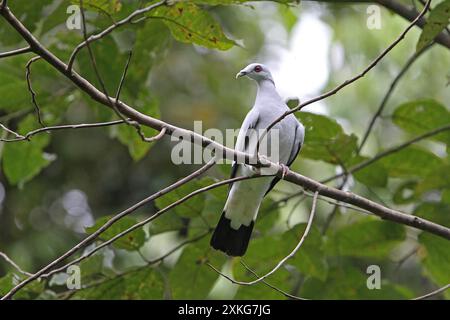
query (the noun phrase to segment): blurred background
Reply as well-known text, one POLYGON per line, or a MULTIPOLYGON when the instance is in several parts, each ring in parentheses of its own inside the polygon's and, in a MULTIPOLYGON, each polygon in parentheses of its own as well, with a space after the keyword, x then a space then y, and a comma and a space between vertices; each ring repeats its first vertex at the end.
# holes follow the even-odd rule
MULTIPOLYGON (((121 99, 145 113, 184 128, 193 129, 194 121, 202 121, 204 128, 237 129, 254 102, 256 84, 248 79, 235 80, 235 74, 249 63, 260 62, 269 66, 280 94, 287 100, 294 98, 305 101, 332 88, 360 72, 406 28, 409 22, 379 6, 381 29, 368 29, 368 4, 304 2, 299 5, 288 5, 270 2, 254 2, 221 6, 198 5, 212 16, 222 28, 225 35, 238 44, 226 51, 175 41, 163 21, 152 19, 122 28, 92 45, 100 72, 110 93, 114 93, 126 62, 128 49, 133 48, 133 55, 121 99)), ((175 165, 170 161, 172 142, 167 136, 150 146, 140 141, 134 131, 125 126, 59 131, 36 136, 31 142, 2 143, 3 168, 0 178, 0 251, 5 252, 25 270, 32 272, 59 256, 86 236, 86 229, 102 217, 113 215, 198 168, 198 165, 175 165), (40 144, 42 149, 17 151, 19 147, 32 143, 40 144), (16 165, 19 172, 5 172, 5 160, 16 165)), ((387 243, 385 247, 363 247, 355 254, 312 247, 312 270, 309 274, 303 266, 294 272, 288 268, 272 280, 291 293, 307 298, 410 298, 434 289, 450 280, 448 270, 433 272, 423 262, 416 230, 402 230, 399 239, 386 223, 377 227, 387 243), (373 264, 381 266, 383 285, 378 295, 365 289, 366 267, 373 264)), ((421 30, 414 27, 402 42, 366 76, 331 97, 308 106, 303 111, 323 115, 336 122, 347 136, 355 136, 360 141, 391 82, 414 52, 421 30)), ((403 103, 428 98, 449 105, 450 50, 435 44, 419 58, 398 84, 361 153, 369 157, 414 136, 394 124, 391 117, 397 107, 403 103)), ((32 80, 46 125, 106 121, 117 118, 110 110, 94 102, 41 60, 32 65, 32 80)), ((65 24, 70 1, 18 1, 10 3, 12 10, 44 45, 65 61, 82 38, 81 30, 68 30, 65 24)), ((39 128, 26 87, 24 67, 32 53, 0 60, 0 121, 9 127, 21 130, 39 128)), ((113 247, 102 252, 102 274, 119 273, 144 264, 141 254, 149 259, 162 255, 186 237, 186 230, 182 228, 154 233, 146 227, 146 240, 139 252, 113 247)), ((393 195, 403 183, 425 179, 407 172, 403 175, 392 175, 384 186, 375 186, 353 179, 343 187, 387 206, 411 212, 426 200, 442 203, 440 196, 433 194, 400 204, 393 201, 393 195)), ((212 270, 205 266, 201 271, 209 276, 202 296, 175 289, 167 291, 159 298, 285 298, 260 284, 257 289, 238 288, 214 274, 212 270)), ((285 220, 294 225, 307 221, 311 199, 276 202, 287 195, 301 191, 299 187, 282 181, 267 200, 267 208, 276 203, 277 216, 271 223, 271 236, 278 237, 286 231, 285 220)), ((324 236, 320 232, 334 206, 326 202, 320 202, 315 223, 318 241, 325 243, 342 228, 367 217, 350 209, 341 208, 324 236)), ((292 169, 317 181, 332 176, 341 170, 338 164, 301 153, 292 169)), ((122 0, 120 8, 108 16, 89 7, 87 12, 88 32, 100 31, 146 2, 122 0)), ((26 43, 0 18, 0 52, 19 48, 26 43)), ((83 50, 78 57, 74 69, 98 86, 87 52, 83 50)), ((429 153, 447 163, 448 155, 445 142, 426 140, 418 144, 429 153)), ((58 294, 64 291, 56 279, 53 284, 46 283, 46 291, 29 292, 29 297, 61 298, 58 294)), ((162 275, 171 279, 171 269, 181 262, 182 248, 157 267, 162 275)), ((276 264, 278 259, 255 254, 260 243, 255 243, 247 262, 257 264, 264 258, 267 264, 259 273, 276 264)), ((150 203, 132 215, 138 220, 149 216, 157 210, 158 203, 150 203)), ((209 175, 217 179, 227 177, 229 167, 224 165, 213 169, 209 175)), ((447 243, 440 250, 443 260, 438 262, 438 269, 447 267, 450 248, 447 243)), ((290 250, 282 236, 273 251, 285 256, 290 250)), ((0 259, 0 281, 15 270, 0 259)), ((229 272, 235 267, 231 261, 221 257, 219 268, 229 272)), ((220 216, 220 200, 216 212, 210 212, 211 227, 220 216)), ((91 292, 78 298, 103 298, 107 296, 91 292)), ((216 191, 220 198, 227 192, 225 187, 216 191)), ((235 277, 252 277, 241 270, 235 277)), ((357 237, 346 239, 357 247, 357 237)), ((323 122, 324 127, 313 129, 327 131, 327 122, 323 122)), ((338 180, 329 184, 338 187, 342 182, 338 180)), ((189 277, 189 269, 185 267, 184 277, 189 277)))

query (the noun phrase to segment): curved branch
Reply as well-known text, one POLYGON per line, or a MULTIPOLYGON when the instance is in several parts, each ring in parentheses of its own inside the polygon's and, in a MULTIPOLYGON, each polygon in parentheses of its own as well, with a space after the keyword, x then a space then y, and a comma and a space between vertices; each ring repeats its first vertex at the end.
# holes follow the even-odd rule
POLYGON ((434 291, 429 293, 422 296, 417 297, 411 300, 423 300, 436 295, 445 291, 450 288, 450 284, 445 285, 445 286, 434 291))
POLYGON ((26 53, 30 52, 31 50, 30 46, 28 46, 23 48, 22 48, 6 52, 0 53, 0 59, 3 58, 9 57, 26 53))
MULTIPOLYGON (((67 258, 73 255, 78 250, 87 246, 109 227, 122 218, 130 214, 139 208, 153 200, 173 190, 197 177, 212 167, 215 163, 215 159, 212 160, 191 174, 179 180, 173 184, 161 190, 142 200, 134 205, 111 218, 103 225, 93 233, 69 250, 58 258, 54 260, 46 266, 41 269, 30 277, 21 282, 12 289, 4 296, 0 300, 10 299, 16 292, 29 283, 35 280, 41 276, 46 272, 50 270, 67 258)), ((116 240, 117 236, 111 239, 116 240)))
POLYGON ((313 219, 315 215, 316 207, 319 192, 317 190, 314 194, 311 211, 308 221, 307 225, 303 234, 295 248, 285 257, 280 261, 278 263, 273 269, 264 275, 260 277, 255 280, 248 282, 238 281, 233 279, 229 276, 224 274, 209 263, 206 264, 219 274, 235 284, 249 286, 265 280, 268 277, 273 274, 288 260, 293 257, 300 248, 309 232, 313 219))
POLYGON ((0 128, 16 136, 14 139, 6 139, 0 138, 0 142, 16 142, 20 141, 29 140, 33 136, 43 132, 73 129, 89 128, 102 127, 111 126, 125 123, 123 120, 116 120, 114 121, 104 122, 85 124, 74 124, 54 126, 50 126, 37 129, 29 132, 24 135, 22 135, 6 127, 0 123, 0 128))

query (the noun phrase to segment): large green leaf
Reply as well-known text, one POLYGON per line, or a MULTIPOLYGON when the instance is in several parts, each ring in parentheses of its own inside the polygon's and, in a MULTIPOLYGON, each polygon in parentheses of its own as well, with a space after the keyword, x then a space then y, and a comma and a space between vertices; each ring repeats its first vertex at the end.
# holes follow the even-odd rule
MULTIPOLYGON (((84 8, 103 13, 110 15, 118 12, 121 10, 122 6, 121 0, 83 0, 82 2, 84 8)), ((77 0, 71 0, 72 3, 75 4, 79 5, 81 1, 77 0)))
POLYGON ((225 256, 209 247, 209 239, 205 239, 187 246, 184 250, 179 260, 169 274, 169 281, 172 295, 174 299, 205 299, 212 288, 219 275, 205 264, 208 262, 220 269, 225 261, 225 256))
MULTIPOLYGON (((7 2, 9 7, 16 17, 19 17, 21 23, 25 25, 30 32, 34 32, 38 27, 38 22, 46 16, 47 12, 47 6, 51 4, 54 0, 42 0, 38 1, 20 0, 15 0, 7 2)), ((23 39, 18 32, 13 29, 3 18, 0 24, 0 43, 7 46, 13 45, 22 42, 24 42, 23 39)))
MULTIPOLYGON (((356 179, 360 182, 364 184, 369 186, 382 187, 386 186, 388 178, 388 173, 385 167, 378 160, 368 166, 361 169, 357 171, 353 174, 356 179)), ((359 155, 353 158, 351 162, 350 167, 352 167, 368 159, 370 159, 359 155)))
POLYGON ((106 279, 99 284, 84 289, 78 290, 72 298, 77 299, 102 300, 128 300, 163 299, 164 295, 164 280, 162 276, 157 270, 150 267, 143 267, 136 271, 130 271, 123 275, 118 275, 110 279, 106 279))
MULTIPOLYGON (((14 299, 20 300, 23 299, 25 300, 36 299, 39 295, 44 289, 45 284, 44 282, 34 281, 15 294, 14 299)), ((4 276, 0 278, 0 297, 7 293, 20 282, 24 280, 24 276, 11 273, 9 273, 4 276)))
POLYGON ((442 159, 425 149, 413 146, 409 146, 397 152, 391 154, 378 161, 387 169, 390 177, 403 177, 408 178, 413 176, 418 177, 424 177, 442 165, 443 163, 442 159))
MULTIPOLYGON (((438 285, 445 285, 450 283, 450 253, 448 240, 438 237, 427 232, 422 232, 419 236, 420 249, 418 252, 418 256, 420 257, 425 274, 429 277, 438 285)), ((450 228, 450 204, 430 202, 426 202, 419 205, 414 212, 415 215, 450 228)))
POLYGON ((440 190, 450 188, 450 165, 445 164, 431 170, 428 175, 416 185, 416 194, 420 195, 428 191, 435 190, 440 190))
POLYGON ((419 51, 423 49, 427 45, 450 23, 450 0, 445 0, 434 7, 429 15, 429 16, 425 25, 418 41, 416 50, 419 51))
MULTIPOLYGON (((312 227, 304 243, 298 252, 291 261, 287 262, 298 268, 302 275, 314 277, 321 280, 325 280, 328 272, 328 266, 325 257, 323 247, 323 238, 320 232, 316 227, 312 227)), ((307 224, 304 223, 298 226, 297 229, 302 235, 307 224)))
MULTIPOLYGON (((406 131, 416 135, 422 134, 450 123, 450 113, 446 107, 434 100, 428 99, 419 100, 405 103, 397 107, 392 117, 394 123, 401 128, 406 131)), ((450 146, 450 132, 448 131, 431 137, 429 138, 446 143, 450 146)))
POLYGON ((224 50, 229 49, 235 45, 234 41, 227 38, 220 26, 208 12, 200 8, 193 3, 185 2, 180 2, 170 6, 160 7, 148 14, 151 18, 163 20, 170 30, 174 38, 179 41, 185 43, 193 43, 208 48, 224 50))
POLYGON ((334 120, 325 116, 307 112, 301 112, 297 115, 305 127, 305 141, 301 153, 302 157, 319 160, 334 164, 346 164, 356 155, 357 145, 357 136, 345 134, 341 126, 334 120))
MULTIPOLYGON (((167 206, 177 201, 183 197, 191 193, 200 188, 210 185, 214 181, 210 178, 203 178, 201 179, 194 180, 188 183, 157 199, 155 202, 158 208, 162 209, 167 206)), ((175 214, 181 217, 191 218, 198 217, 201 215, 205 207, 205 202, 207 198, 207 193, 205 192, 197 195, 193 197, 179 205, 173 208, 169 214, 175 214)))
POLYGON ((326 254, 337 256, 368 257, 381 259, 386 257, 392 249, 401 243, 405 238, 406 234, 403 226, 395 223, 377 220, 370 218, 364 218, 357 222, 343 227, 337 230, 328 237, 325 247, 326 254))
MULTIPOLYGON (((3 170, 10 184, 22 186, 26 182, 30 180, 34 177, 44 168, 50 164, 53 158, 42 150, 50 143, 50 137, 47 133, 34 136, 30 141, 23 141, 6 143, 4 146, 3 155, 3 170)), ((19 133, 24 134, 36 128, 36 120, 34 115, 29 115, 19 124, 19 133)))
MULTIPOLYGON (((132 232, 118 239, 114 242, 114 246, 118 248, 129 250, 131 251, 136 250, 144 244, 145 240, 145 233, 142 228, 138 228, 132 232)), ((138 222, 137 220, 131 217, 124 217, 115 223, 101 234, 99 238, 104 241, 106 241, 112 238, 121 232, 129 228, 138 222)), ((90 234, 94 233, 97 230, 111 218, 111 216, 100 217, 95 223, 94 226, 86 228, 86 232, 90 234)))

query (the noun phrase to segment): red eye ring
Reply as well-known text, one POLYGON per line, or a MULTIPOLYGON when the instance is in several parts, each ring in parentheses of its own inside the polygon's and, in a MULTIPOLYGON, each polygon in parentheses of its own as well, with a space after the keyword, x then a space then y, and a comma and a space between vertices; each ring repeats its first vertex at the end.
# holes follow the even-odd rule
POLYGON ((261 72, 262 71, 262 67, 259 65, 258 65, 254 67, 254 71, 257 72, 261 72))

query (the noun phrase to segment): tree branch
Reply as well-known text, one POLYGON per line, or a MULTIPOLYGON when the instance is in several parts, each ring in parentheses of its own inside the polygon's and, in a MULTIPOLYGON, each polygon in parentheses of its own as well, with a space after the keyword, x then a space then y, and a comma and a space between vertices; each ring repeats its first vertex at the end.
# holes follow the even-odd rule
POLYGON ((288 111, 287 111, 271 123, 268 127, 266 131, 267 132, 273 128, 273 126, 285 118, 289 115, 299 111, 306 106, 324 99, 329 97, 335 94, 347 86, 353 83, 359 79, 363 77, 381 61, 397 44, 403 40, 406 35, 412 28, 423 16, 427 11, 429 7, 432 0, 428 0, 422 11, 417 15, 403 32, 399 35, 397 39, 377 56, 365 69, 355 76, 347 80, 333 89, 325 93, 307 101, 288 111))
MULTIPOLYGON (((411 22, 413 21, 418 14, 418 12, 415 8, 406 6, 399 2, 392 0, 374 0, 374 2, 379 4, 392 11, 398 15, 411 22)), ((450 36, 442 32, 435 38, 435 42, 436 42, 450 49, 450 36)), ((417 22, 417 26, 423 29, 426 23, 425 19, 421 17, 417 22)))
POLYGON ((429 293, 422 296, 417 297, 411 300, 423 300, 436 295, 440 293, 445 291, 450 288, 450 284, 445 285, 445 286, 434 291, 429 293))
POLYGON ((31 137, 40 133, 50 131, 55 131, 71 129, 93 128, 98 127, 103 127, 116 125, 125 123, 123 120, 114 120, 116 121, 102 122, 98 123, 82 124, 73 124, 54 126, 50 126, 37 129, 29 132, 24 135, 22 135, 8 128, 0 123, 0 128, 16 136, 14 139, 6 139, 0 138, 0 142, 15 142, 27 140, 30 140, 31 137))
POLYGON ((0 59, 3 58, 19 55, 25 53, 27 53, 31 51, 31 48, 28 46, 23 48, 14 50, 8 52, 0 53, 0 59))
POLYGON ((166 4, 167 0, 164 0, 159 2, 155 3, 141 9, 135 11, 125 18, 118 22, 110 26, 101 32, 97 34, 93 35, 86 39, 75 48, 70 57, 67 67, 67 72, 72 72, 73 63, 74 63, 76 56, 81 49, 85 47, 91 43, 104 37, 110 33, 117 28, 129 23, 136 17, 152 10, 158 7, 166 4))
MULTIPOLYGON (((1 300, 6 300, 11 298, 16 292, 29 283, 35 280, 64 260, 72 255, 78 250, 87 246, 109 227, 122 218, 133 212, 144 205, 169 192, 190 181, 210 169, 215 163, 215 159, 212 160, 191 174, 179 180, 173 184, 159 191, 144 199, 113 217, 93 233, 62 255, 35 273, 30 277, 22 281, 1 298, 1 300)), ((105 242, 108 244, 116 240, 119 237, 115 236, 111 242, 105 242)), ((93 254, 93 251, 88 254, 93 254)), ((63 270, 65 270, 65 266, 63 270)))
MULTIPOLYGON (((347 170, 350 175, 351 174, 356 172, 383 158, 391 154, 399 151, 417 142, 446 131, 450 130, 450 125, 446 125, 441 127, 440 127, 425 133, 403 143, 397 146, 395 146, 384 151, 379 153, 373 157, 354 166, 347 170)), ((327 183, 345 175, 345 173, 341 173, 321 181, 323 183, 327 183)))
POLYGON ((32 274, 28 272, 25 271, 11 259, 4 253, 2 252, 0 252, 0 257, 1 257, 8 263, 12 266, 20 273, 27 276, 31 276, 32 274))
POLYGON ((43 122, 41 115, 40 108, 37 102, 36 97, 36 92, 33 90, 31 82, 31 72, 30 67, 31 69, 31 64, 40 59, 42 57, 38 56, 35 56, 28 61, 25 68, 26 70, 26 79, 28 90, 30 93, 33 106, 34 105, 37 116, 38 121, 41 126, 45 128, 45 124, 43 122))
POLYGON ((413 54, 407 61, 390 85, 379 106, 377 110, 371 119, 358 148, 358 152, 362 152, 361 151, 365 144, 374 126, 376 121, 380 116, 384 110, 385 107, 395 88, 400 80, 406 73, 412 64, 426 51, 432 46, 430 44, 420 51, 413 54))

